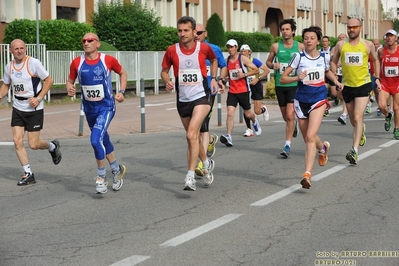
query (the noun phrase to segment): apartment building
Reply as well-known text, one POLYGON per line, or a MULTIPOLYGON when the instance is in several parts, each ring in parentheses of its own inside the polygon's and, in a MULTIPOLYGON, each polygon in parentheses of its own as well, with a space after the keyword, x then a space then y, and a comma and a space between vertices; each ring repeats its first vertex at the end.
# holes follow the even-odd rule
POLYGON ((399 19, 399 0, 381 0, 383 7, 384 11, 383 13, 383 17, 389 19, 399 19))
MULTIPOLYGON (((301 30, 311 25, 318 25, 322 28, 325 35, 336 36, 342 32, 346 32, 346 23, 349 18, 356 17, 362 20, 364 25, 362 34, 364 38, 381 38, 386 31, 393 27, 393 22, 388 20, 382 20, 380 0, 122 0, 126 2, 134 1, 154 10, 164 26, 175 26, 177 21, 181 16, 188 15, 205 24, 208 18, 214 13, 218 13, 222 20, 226 31, 263 32, 271 33, 275 36, 279 35, 278 22, 286 18, 294 18, 297 22, 297 34, 300 34, 301 30)), ((50 19, 68 19, 72 21, 90 23, 90 14, 96 10, 98 4, 110 2, 112 0, 0 0, 0 44, 3 39, 5 26, 15 19, 45 20, 50 19)))

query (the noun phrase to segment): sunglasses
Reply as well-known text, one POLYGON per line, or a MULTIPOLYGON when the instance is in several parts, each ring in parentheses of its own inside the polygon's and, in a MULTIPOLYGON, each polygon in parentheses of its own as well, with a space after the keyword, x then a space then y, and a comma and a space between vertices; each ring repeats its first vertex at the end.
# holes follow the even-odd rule
POLYGON ((349 30, 353 30, 351 29, 356 30, 360 28, 360 26, 359 26, 347 26, 348 31, 349 30))
POLYGON ((197 31, 197 34, 198 36, 203 34, 205 31, 197 31))
POLYGON ((94 41, 99 41, 97 39, 93 38, 88 38, 86 39, 82 39, 82 43, 85 44, 86 42, 91 43, 94 41))

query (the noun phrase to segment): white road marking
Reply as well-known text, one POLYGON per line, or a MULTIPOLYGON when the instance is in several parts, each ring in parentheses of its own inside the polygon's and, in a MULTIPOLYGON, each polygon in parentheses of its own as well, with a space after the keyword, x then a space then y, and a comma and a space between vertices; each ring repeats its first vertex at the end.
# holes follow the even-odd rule
POLYGON ((390 141, 379 146, 379 147, 384 148, 386 148, 398 143, 399 143, 399 141, 397 140, 392 140, 390 141))
POLYGON ((0 146, 12 146, 15 144, 12 142, 0 142, 0 146))
POLYGON ((359 161, 364 159, 382 150, 380 149, 372 149, 370 150, 360 154, 358 157, 359 161))
MULTIPOLYGON (((294 185, 282 190, 262 199, 251 204, 250 205, 250 206, 259 207, 265 206, 284 197, 289 195, 294 192, 300 189, 302 189, 301 185, 297 184, 299 185, 294 185)), ((319 181, 324 178, 334 174, 350 166, 350 164, 340 164, 338 165, 333 167, 325 171, 314 176, 312 176, 312 181, 319 181)), ((372 149, 359 155, 358 161, 360 161, 382 150, 380 149, 372 149)), ((380 147, 384 145, 390 144, 392 141, 389 142, 384 144, 380 146, 380 147)), ((395 141, 396 144, 399 141, 395 141)))
POLYGON ((134 255, 132 256, 115 263, 109 266, 131 266, 136 265, 150 258, 150 256, 146 256, 134 255))
POLYGON ((297 184, 298 185, 293 185, 289 187, 271 195, 265 198, 251 204, 249 205, 252 206, 259 207, 267 205, 284 197, 300 189, 302 189, 301 185, 297 184))
POLYGON ((208 232, 219 227, 236 219, 242 215, 243 214, 228 214, 224 216, 206 224, 174 238, 167 241, 160 245, 163 246, 174 246, 172 247, 179 245, 192 239, 208 232))
MULTIPOLYGON (((168 102, 156 104, 145 104, 145 108, 146 107, 161 106, 170 104, 174 104, 177 102, 173 101, 175 102, 168 102)), ((140 107, 139 105, 138 107, 140 107)))

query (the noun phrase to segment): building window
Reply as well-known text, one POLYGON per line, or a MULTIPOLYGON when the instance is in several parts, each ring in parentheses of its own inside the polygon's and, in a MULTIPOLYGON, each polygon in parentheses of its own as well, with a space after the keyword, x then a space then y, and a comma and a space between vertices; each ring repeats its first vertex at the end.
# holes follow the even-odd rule
POLYGON ((67 7, 63 7, 57 6, 57 19, 64 19, 69 20, 75 22, 77 22, 77 13, 78 9, 76 8, 67 7))
POLYGON ((190 7, 190 3, 187 3, 185 4, 186 8, 186 16, 189 16, 190 12, 189 11, 190 7))

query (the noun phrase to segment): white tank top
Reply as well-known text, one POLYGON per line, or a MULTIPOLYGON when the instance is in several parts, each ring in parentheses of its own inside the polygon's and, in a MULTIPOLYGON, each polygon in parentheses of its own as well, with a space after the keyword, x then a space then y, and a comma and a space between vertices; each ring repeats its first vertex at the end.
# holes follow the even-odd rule
POLYGON ((10 84, 10 87, 14 96, 13 107, 21 111, 27 112, 31 112, 36 110, 40 110, 44 108, 44 102, 42 101, 36 108, 32 108, 29 104, 29 98, 37 96, 40 92, 42 88, 41 80, 45 79, 50 75, 44 68, 40 61, 34 58, 27 56, 22 63, 18 64, 14 64, 14 60, 7 64, 4 75, 3 80, 5 84, 10 84))
POLYGON ((178 84, 178 89, 179 101, 184 102, 190 102, 198 99, 205 96, 205 92, 203 82, 203 78, 199 61, 199 55, 201 43, 197 42, 195 51, 190 55, 186 55, 182 53, 179 43, 176 44, 176 51, 179 59, 178 84))

